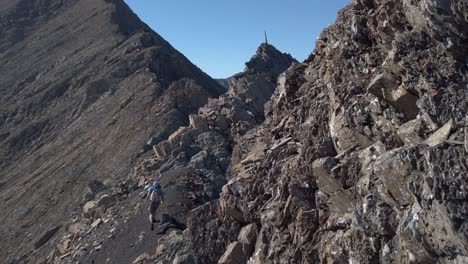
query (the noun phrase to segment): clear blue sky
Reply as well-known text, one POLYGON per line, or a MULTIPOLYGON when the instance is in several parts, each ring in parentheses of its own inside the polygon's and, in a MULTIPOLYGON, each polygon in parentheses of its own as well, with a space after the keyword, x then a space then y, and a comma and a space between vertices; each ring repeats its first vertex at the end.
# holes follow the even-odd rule
POLYGON ((305 60, 314 48, 316 38, 327 25, 334 22, 338 11, 352 0, 290 0, 286 1, 274 0, 125 0, 133 10, 146 23, 201 69, 215 78, 221 78, 228 77, 244 69, 244 64, 255 52, 257 48, 264 40, 264 29, 268 34, 269 42, 282 51, 289 53, 300 61, 305 60))

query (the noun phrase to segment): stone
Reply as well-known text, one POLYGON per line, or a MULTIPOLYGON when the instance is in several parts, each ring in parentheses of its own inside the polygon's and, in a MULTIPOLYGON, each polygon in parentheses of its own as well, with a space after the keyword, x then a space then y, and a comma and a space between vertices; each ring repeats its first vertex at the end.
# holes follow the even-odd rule
POLYGON ((195 264, 199 263, 199 262, 196 257, 192 254, 188 253, 190 254, 177 255, 174 260, 172 264, 195 264))
POLYGON ((239 241, 243 243, 250 244, 256 243, 255 242, 258 230, 257 225, 255 224, 250 224, 248 225, 243 227, 240 232, 238 238, 239 241))
POLYGON ((219 131, 224 131, 228 129, 229 127, 229 126, 225 118, 221 116, 218 116, 214 122, 214 125, 219 129, 221 130, 219 131))
POLYGON ((378 190, 387 203, 401 207, 406 206, 414 202, 414 197, 409 188, 407 183, 411 183, 416 177, 412 174, 410 164, 407 164, 401 155, 401 151, 397 149, 385 153, 376 160, 374 164, 374 174, 383 184, 378 186, 378 190))
POLYGON ((66 239, 59 245, 58 249, 59 251, 63 256, 63 254, 67 253, 70 248, 71 242, 72 242, 71 239, 66 239))
POLYGON ((76 236, 80 236, 84 233, 85 229, 85 228, 84 224, 80 223, 73 223, 68 227, 68 231, 73 235, 76 236))
POLYGON ((137 186, 140 188, 144 188, 146 184, 146 178, 143 176, 142 176, 138 178, 138 181, 137 186))
POLYGON ((171 254, 173 248, 179 248, 183 245, 184 241, 184 237, 182 233, 182 232, 178 231, 171 231, 168 235, 161 237, 158 241, 158 245, 156 249, 156 256, 162 256, 170 254, 171 254))
POLYGON ((168 140, 171 141, 179 137, 180 137, 189 131, 191 129, 188 127, 180 127, 180 128, 169 136, 168 140))
POLYGON ((419 110, 416 103, 418 99, 418 97, 410 93, 401 85, 400 86, 401 81, 397 79, 394 75, 386 72, 376 75, 367 87, 367 91, 384 100, 388 102, 406 114, 409 118, 414 118, 418 115, 419 110))
POLYGON ((422 128, 422 124, 421 120, 417 119, 414 120, 410 121, 402 125, 397 132, 398 137, 403 141, 405 145, 410 146, 414 146, 419 144, 423 141, 419 135, 422 128))
MULTIPOLYGON (((358 146, 366 147, 372 144, 370 140, 365 136, 358 133, 350 128, 346 117, 343 113, 336 114, 334 113, 331 117, 329 127, 330 132, 336 151, 340 154, 349 149, 358 146)), ((340 110, 344 112, 344 109, 340 110)))
POLYGON ((453 126, 453 121, 451 118, 451 120, 447 122, 444 126, 439 129, 434 133, 427 139, 426 139, 424 143, 432 147, 436 146, 446 141, 448 138, 450 134, 450 132, 453 126))
POLYGON ((100 218, 99 218, 95 220, 91 225, 92 228, 96 228, 102 223, 102 219, 100 218))
POLYGON ((97 203, 94 201, 90 201, 86 203, 85 204, 83 207, 83 213, 86 218, 91 218, 95 216, 96 215, 97 203))
POLYGON ((244 254, 243 250, 242 243, 241 243, 237 241, 228 245, 228 246, 225 252, 221 258, 219 259, 218 264, 242 264, 246 263, 248 257, 244 254))
POLYGON ((191 114, 193 115, 189 115, 189 123, 191 128, 198 128, 204 130, 205 130, 208 128, 208 124, 204 118, 198 115, 197 115, 191 114))
POLYGON ((250 224, 248 225, 243 227, 239 233, 238 237, 238 241, 241 242, 243 247, 243 251, 247 256, 251 256, 253 252, 255 247, 255 243, 257 238, 258 228, 256 224, 250 224))
POLYGON ((116 197, 113 195, 104 195, 100 197, 96 204, 97 208, 98 207, 108 208, 112 206, 116 203, 116 197))
POLYGON ((332 169, 337 163, 338 161, 334 158, 330 157, 326 157, 324 158, 318 159, 313 162, 312 166, 314 174, 318 177, 323 177, 326 175, 330 174, 330 173, 332 169))
POLYGON ((173 150, 172 145, 170 142, 171 141, 164 141, 152 147, 156 156, 158 159, 162 159, 170 154, 171 154, 172 150, 173 150))
POLYGON ((88 187, 90 191, 94 194, 98 193, 106 189, 107 188, 101 181, 95 180, 93 180, 89 182, 88 187))
POLYGON ((384 98, 385 94, 386 94, 384 90, 387 89, 392 89, 392 90, 399 86, 399 82, 395 77, 395 76, 389 73, 385 72, 384 72, 377 75, 372 79, 367 88, 367 91, 377 96, 377 97, 384 98))
POLYGON ((466 153, 468 153, 468 115, 465 119, 464 137, 464 145, 466 153))
POLYGON ((465 256, 459 255, 454 259, 452 264, 464 264, 468 263, 468 256, 465 256))
POLYGON ((140 264, 149 263, 150 257, 151 256, 147 253, 144 253, 142 254, 135 259, 132 263, 133 264, 140 264))
POLYGON ((61 260, 62 260, 70 256, 71 254, 71 252, 69 252, 59 257, 61 260))
POLYGON ((53 228, 52 228, 47 231, 34 243, 34 247, 35 249, 39 249, 39 248, 50 240, 58 231, 61 227, 62 226, 57 226, 53 228))

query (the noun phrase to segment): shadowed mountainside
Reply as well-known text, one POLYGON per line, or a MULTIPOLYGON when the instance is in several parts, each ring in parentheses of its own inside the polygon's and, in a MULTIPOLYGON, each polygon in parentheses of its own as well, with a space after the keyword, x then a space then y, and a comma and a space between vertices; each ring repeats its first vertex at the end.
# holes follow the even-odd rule
POLYGON ((0 120, 0 201, 1 242, 0 259, 27 261, 27 255, 31 256, 34 243, 39 251, 43 250, 39 238, 49 229, 60 228, 79 205, 89 183, 96 179, 110 185, 130 174, 133 162, 143 151, 152 149, 145 141, 153 137, 152 145, 165 138, 181 126, 188 123, 188 115, 197 111, 209 98, 222 93, 226 90, 195 66, 137 18, 123 1, 85 0, 29 0, 9 1, 1 0, 0 5, 0 120))

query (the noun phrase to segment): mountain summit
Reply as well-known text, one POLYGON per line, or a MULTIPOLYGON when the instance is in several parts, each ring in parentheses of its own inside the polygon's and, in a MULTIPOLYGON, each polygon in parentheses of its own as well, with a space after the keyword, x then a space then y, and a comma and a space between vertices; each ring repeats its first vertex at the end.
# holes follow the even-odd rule
POLYGON ((291 61, 295 61, 291 55, 281 52, 272 45, 266 43, 262 43, 258 48, 255 55, 247 62, 245 68, 244 73, 257 74, 262 73, 266 73, 274 77, 278 75, 291 66, 291 61))

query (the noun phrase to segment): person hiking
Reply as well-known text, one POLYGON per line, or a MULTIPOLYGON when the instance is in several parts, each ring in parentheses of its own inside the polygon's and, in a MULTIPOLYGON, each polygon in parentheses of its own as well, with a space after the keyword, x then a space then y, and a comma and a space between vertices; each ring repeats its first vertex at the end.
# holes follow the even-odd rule
POLYGON ((151 230, 154 230, 154 223, 157 222, 156 219, 156 211, 160 205, 161 204, 162 204, 164 200, 164 196, 160 185, 156 182, 154 182, 152 186, 148 189, 147 194, 147 198, 150 202, 149 210, 150 212, 149 218, 151 225, 151 230))

